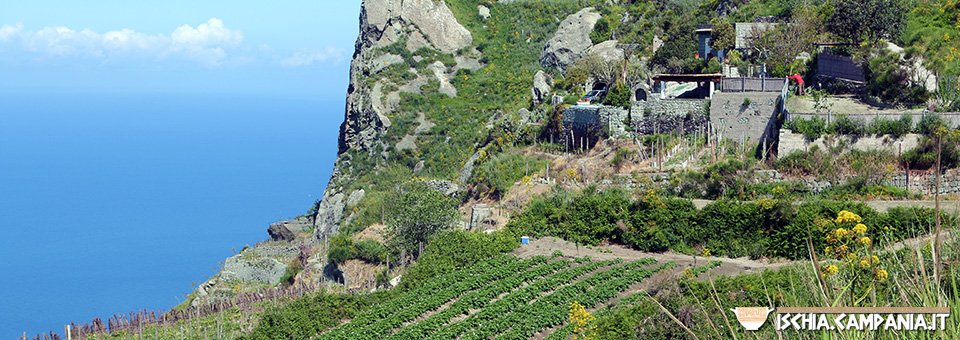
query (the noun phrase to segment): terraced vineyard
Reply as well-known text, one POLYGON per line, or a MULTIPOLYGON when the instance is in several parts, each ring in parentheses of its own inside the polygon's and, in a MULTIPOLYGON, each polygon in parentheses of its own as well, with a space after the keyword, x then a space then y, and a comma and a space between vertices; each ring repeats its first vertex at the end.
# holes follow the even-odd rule
POLYGON ((408 292, 386 303, 381 304, 353 319, 320 335, 317 339, 489 339, 527 339, 539 332, 554 329, 561 330, 560 335, 569 327, 556 327, 566 324, 569 303, 576 301, 588 308, 592 308, 620 295, 632 285, 640 282, 659 271, 676 267, 673 262, 658 264, 651 258, 625 263, 622 259, 593 261, 588 257, 573 259, 540 256, 524 259, 501 255, 471 267, 435 279, 425 286, 408 292))

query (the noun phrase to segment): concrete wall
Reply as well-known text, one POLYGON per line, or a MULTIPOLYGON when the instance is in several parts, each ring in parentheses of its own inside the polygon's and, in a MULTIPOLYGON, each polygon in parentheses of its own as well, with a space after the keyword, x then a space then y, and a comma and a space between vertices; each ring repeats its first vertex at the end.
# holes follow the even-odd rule
POLYGON ((775 138, 777 118, 781 104, 781 92, 744 92, 734 93, 716 92, 711 102, 710 115, 711 124, 715 132, 728 139, 739 141, 743 138, 747 144, 755 143, 759 145, 771 143, 775 138), (749 105, 744 105, 746 97, 750 99, 749 105))
MULTIPOLYGON (((880 136, 863 136, 859 137, 849 136, 831 136, 831 146, 838 142, 838 138, 849 144, 851 149, 865 150, 884 150, 896 153, 901 151, 905 152, 916 147, 919 143, 920 135, 916 134, 908 134, 898 138, 892 135, 880 136)), ((801 134, 796 134, 786 129, 779 130, 779 141, 778 153, 779 157, 783 157, 797 150, 807 151, 812 146, 817 145, 821 150, 825 150, 827 146, 823 137, 811 141, 801 134)))

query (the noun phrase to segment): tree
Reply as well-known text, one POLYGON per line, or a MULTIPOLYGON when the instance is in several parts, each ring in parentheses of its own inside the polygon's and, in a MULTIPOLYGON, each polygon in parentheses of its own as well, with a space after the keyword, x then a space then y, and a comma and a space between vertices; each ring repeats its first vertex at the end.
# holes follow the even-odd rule
POLYGON ((711 33, 710 42, 711 48, 715 50, 727 50, 735 47, 736 34, 732 25, 724 19, 720 18, 716 18, 710 21, 713 26, 711 33))
POLYGON ((399 205, 397 213, 390 219, 388 234, 390 241, 390 245, 400 250, 406 250, 408 254, 419 256, 419 248, 422 243, 426 243, 429 238, 440 230, 450 227, 456 221, 458 213, 455 200, 431 189, 422 181, 416 180, 400 187, 399 205))
POLYGON ((908 10, 904 0, 835 0, 833 6, 833 12, 826 21, 826 29, 849 42, 858 42, 862 41, 875 42, 881 39, 892 40, 899 37, 906 23, 906 14, 908 10))
POLYGON ((788 23, 755 27, 752 33, 757 39, 752 40, 751 46, 755 49, 761 59, 765 59, 765 63, 770 70, 775 69, 778 65, 782 65, 786 74, 803 73, 805 65, 797 64, 795 58, 803 52, 813 55, 815 51, 813 43, 820 39, 823 16, 818 10, 812 8, 795 10, 793 18, 788 23), (791 69, 787 69, 788 65, 795 66, 791 69))

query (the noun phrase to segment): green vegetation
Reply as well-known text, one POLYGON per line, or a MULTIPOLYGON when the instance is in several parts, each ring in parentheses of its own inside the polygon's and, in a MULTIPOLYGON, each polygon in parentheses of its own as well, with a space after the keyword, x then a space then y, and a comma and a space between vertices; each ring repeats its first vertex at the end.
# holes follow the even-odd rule
POLYGON ((835 0, 832 4, 832 13, 825 21, 827 30, 848 42, 858 43, 862 41, 873 42, 883 39, 893 40, 900 36, 906 21, 906 15, 908 11, 906 2, 902 0, 835 0))
POLYGON ((414 254, 414 258, 420 255, 420 249, 432 236, 441 230, 451 227, 458 217, 457 202, 428 187, 421 181, 413 181, 401 188, 397 212, 390 220, 387 235, 390 245, 395 249, 404 250, 409 254, 414 254))
MULTIPOLYGON (((812 232, 814 245, 824 245, 827 240, 823 230, 817 228, 816 221, 834 216, 843 209, 856 212, 869 222, 898 231, 886 239, 877 241, 879 245, 928 232, 934 217, 931 208, 892 209, 885 213, 875 211, 863 204, 849 201, 812 200, 796 205, 783 188, 773 191, 778 194, 771 198, 760 198, 754 202, 716 201, 698 211, 690 201, 660 197, 649 189, 641 199, 633 200, 622 190, 598 191, 590 186, 578 194, 560 192, 555 195, 532 202, 524 213, 511 220, 506 229, 517 235, 554 236, 582 244, 596 245, 605 240, 624 244, 639 250, 660 252, 669 249, 686 252, 699 247, 709 248, 713 253, 732 257, 749 256, 753 258, 766 257, 783 257, 791 259, 803 259, 807 257, 807 232, 812 232)), ((952 221, 956 219, 945 215, 943 220, 952 221)))
POLYGON ((474 172, 474 176, 471 181, 478 186, 475 192, 482 194, 488 194, 494 198, 501 197, 506 194, 511 186, 525 177, 527 178, 540 172, 547 166, 548 162, 538 157, 534 156, 527 157, 518 153, 510 152, 504 152, 498 153, 488 159, 486 150, 482 151, 480 160, 481 164, 474 172))
POLYGON ((389 251, 384 245, 372 239, 368 239, 356 242, 344 233, 338 233, 329 240, 328 261, 338 266, 350 259, 360 259, 370 263, 377 264, 386 262, 386 258, 389 251))
POLYGON ((519 238, 504 232, 495 232, 490 234, 457 230, 443 231, 431 239, 417 263, 406 272, 400 287, 416 287, 438 276, 447 274, 459 269, 466 268, 492 257, 512 251, 519 246, 519 238))
POLYGON ((263 314, 257 327, 249 334, 239 338, 252 340, 267 339, 305 339, 315 335, 324 330, 339 324, 342 320, 352 318, 363 313, 373 306, 386 301, 396 294, 392 291, 383 291, 371 294, 331 294, 322 291, 312 296, 297 299, 281 307, 272 308, 263 314))
POLYGON ((909 133, 916 133, 931 136, 938 127, 950 128, 937 113, 925 113, 914 128, 912 114, 905 113, 897 120, 891 120, 884 118, 874 118, 869 124, 861 119, 853 118, 845 114, 837 114, 829 125, 824 117, 813 116, 809 119, 793 119, 785 123, 783 127, 793 132, 802 134, 809 140, 813 140, 827 134, 848 135, 858 136, 863 135, 892 135, 899 137, 909 133))
POLYGON ((621 107, 625 109, 629 109, 631 105, 630 99, 631 95, 629 86, 623 82, 619 82, 612 87, 606 97, 605 96, 604 104, 608 105, 617 106, 621 107))
MULTIPOLYGON (((884 238, 881 233, 891 229, 867 222, 841 218, 857 216, 845 214, 823 224, 831 226, 830 231, 852 241, 850 249, 838 254, 835 247, 846 243, 835 243, 830 247, 818 247, 833 255, 821 257, 816 267, 806 263, 791 265, 775 270, 765 270, 761 273, 714 277, 703 280, 682 280, 677 287, 672 281, 623 299, 618 305, 596 311, 594 339, 617 339, 641 337, 655 339, 688 338, 680 323, 702 339, 729 338, 733 337, 771 339, 780 337, 794 339, 820 339, 828 333, 841 338, 858 338, 865 332, 856 330, 821 332, 786 330, 779 333, 772 322, 768 322, 757 331, 747 331, 738 325, 729 309, 743 306, 780 307, 806 306, 815 307, 844 306, 870 307, 891 306, 924 306, 932 304, 960 309, 958 272, 945 264, 936 278, 931 268, 937 266, 928 243, 892 251, 865 245, 872 242, 859 242, 864 238, 884 238), (837 260, 835 256, 847 253, 854 256, 837 260)), ((944 333, 887 330, 882 328, 872 333, 876 339, 951 339, 960 336, 960 317, 952 314, 947 321, 944 333)), ((943 256, 946 264, 957 259, 956 241, 949 241, 943 256)))

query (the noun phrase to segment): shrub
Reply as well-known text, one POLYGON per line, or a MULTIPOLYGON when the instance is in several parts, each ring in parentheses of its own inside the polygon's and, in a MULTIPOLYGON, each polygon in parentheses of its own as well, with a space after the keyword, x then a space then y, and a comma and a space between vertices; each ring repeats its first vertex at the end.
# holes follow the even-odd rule
POLYGON ((842 135, 851 135, 858 136, 866 133, 866 125, 860 120, 851 118, 845 114, 838 114, 835 119, 830 125, 828 131, 832 131, 834 133, 842 135))
POLYGON ((893 135, 897 137, 901 137, 911 132, 912 128, 912 114, 904 114, 897 120, 891 120, 883 118, 875 118, 871 124, 869 132, 878 135, 893 135))
POLYGON ((631 105, 630 97, 631 97, 629 86, 622 82, 618 82, 615 86, 612 87, 607 95, 604 100, 604 104, 609 105, 617 106, 621 107, 625 109, 629 109, 631 105))
POLYGON ((809 140, 814 140, 818 138, 823 134, 827 132, 826 120, 818 116, 814 116, 809 119, 794 119, 787 122, 784 127, 793 131, 793 132, 802 134, 809 140))
POLYGON ((445 274, 477 263, 494 256, 512 251, 520 246, 519 237, 508 231, 497 231, 490 234, 458 230, 442 231, 431 238, 418 262, 408 270, 401 282, 401 289, 416 287, 423 282, 437 276, 445 274))
POLYGON ((420 243, 426 243, 429 238, 441 230, 451 226, 458 217, 457 202, 427 187, 422 181, 415 180, 403 186, 398 203, 398 212, 390 219, 388 233, 391 246, 397 249, 404 249, 409 254, 417 254, 420 243))

